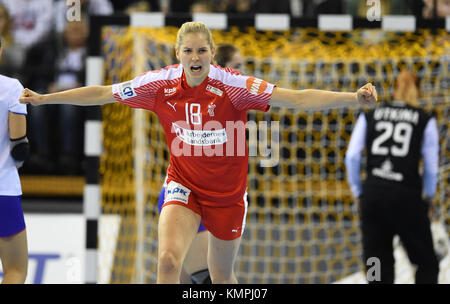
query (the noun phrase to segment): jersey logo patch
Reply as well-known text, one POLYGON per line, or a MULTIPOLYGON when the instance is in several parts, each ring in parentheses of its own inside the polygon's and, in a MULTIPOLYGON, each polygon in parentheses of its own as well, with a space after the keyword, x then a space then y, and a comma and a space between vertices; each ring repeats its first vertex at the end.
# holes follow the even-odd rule
POLYGON ((164 88, 164 92, 165 96, 170 96, 175 94, 177 89, 176 87, 172 88, 164 88))
POLYGON ((130 81, 126 82, 124 82, 119 84, 119 95, 123 101, 124 100, 137 96, 137 95, 134 89, 133 90, 132 82, 130 81))
POLYGON ((393 166, 392 162, 388 159, 381 164, 381 168, 376 168, 372 169, 372 174, 379 177, 384 179, 393 180, 399 182, 403 181, 403 176, 401 173, 395 172, 393 170, 393 166))
POLYGON ((214 117, 215 113, 214 115, 214 110, 216 107, 217 106, 213 103, 212 103, 208 105, 208 112, 210 117, 214 117))
POLYGON ((260 79, 253 77, 251 77, 246 80, 246 87, 249 92, 254 95, 258 95, 262 93, 266 90, 268 85, 267 82, 264 81, 260 79))
POLYGON ((221 97, 223 95, 223 91, 210 85, 207 85, 206 90, 221 97))
POLYGON ((183 203, 188 205, 188 201, 191 190, 186 187, 185 187, 179 183, 175 182, 176 181, 171 181, 167 186, 166 191, 165 202, 176 201, 178 201, 183 203))
POLYGON ((172 107, 175 112, 176 112, 176 110, 175 106, 177 102, 176 102, 172 105, 170 102, 166 101, 167 104, 172 107))

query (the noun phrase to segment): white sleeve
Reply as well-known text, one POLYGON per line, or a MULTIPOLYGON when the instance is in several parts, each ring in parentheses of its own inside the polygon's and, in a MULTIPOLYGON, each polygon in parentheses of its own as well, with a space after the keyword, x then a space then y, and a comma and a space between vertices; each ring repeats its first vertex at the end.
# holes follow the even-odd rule
POLYGON ((20 104, 19 99, 21 95, 24 88, 18 80, 15 80, 11 83, 13 84, 8 94, 8 111, 17 114, 22 114, 26 115, 27 113, 27 108, 25 104, 20 104))
POLYGON ((347 174, 347 179, 354 197, 360 197, 362 190, 362 184, 360 174, 362 152, 365 146, 367 124, 368 123, 363 112, 359 117, 353 130, 347 152, 346 151, 345 162, 347 174))

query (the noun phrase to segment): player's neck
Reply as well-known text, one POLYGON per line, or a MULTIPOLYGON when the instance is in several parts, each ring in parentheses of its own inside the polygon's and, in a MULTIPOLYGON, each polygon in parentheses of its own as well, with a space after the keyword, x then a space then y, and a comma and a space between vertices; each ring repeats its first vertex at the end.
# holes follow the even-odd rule
POLYGON ((209 75, 205 75, 205 77, 199 78, 194 78, 188 77, 186 74, 186 81, 187 85, 191 88, 194 88, 199 86, 205 81, 208 76, 209 75))
POLYGON ((183 71, 185 82, 190 88, 194 88, 199 86, 206 80, 208 76, 210 71, 208 66, 207 72, 206 70, 202 75, 189 75, 191 74, 186 71, 183 71))

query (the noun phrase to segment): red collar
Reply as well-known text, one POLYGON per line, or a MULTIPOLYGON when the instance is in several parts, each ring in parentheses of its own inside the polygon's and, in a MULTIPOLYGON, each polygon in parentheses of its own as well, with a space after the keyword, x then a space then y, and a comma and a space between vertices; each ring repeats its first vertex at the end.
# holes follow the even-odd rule
POLYGON ((208 82, 209 75, 207 76, 203 82, 199 85, 195 87, 190 87, 187 81, 185 73, 183 67, 183 70, 181 80, 181 88, 184 90, 195 90, 201 87, 206 87, 206 86, 208 82))

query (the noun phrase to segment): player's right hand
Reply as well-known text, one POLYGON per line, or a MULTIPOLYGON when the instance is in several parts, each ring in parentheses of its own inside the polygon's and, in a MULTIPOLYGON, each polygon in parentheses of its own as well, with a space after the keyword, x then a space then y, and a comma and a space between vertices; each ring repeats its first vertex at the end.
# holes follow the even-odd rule
POLYGON ((19 102, 23 104, 31 104, 34 106, 36 106, 44 103, 43 96, 44 95, 35 92, 27 88, 25 88, 22 92, 22 94, 20 98, 19 97, 19 102))
POLYGON ((373 104, 377 102, 377 92, 375 87, 371 83, 367 83, 366 85, 357 90, 357 98, 360 103, 365 104, 373 104))

